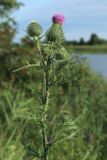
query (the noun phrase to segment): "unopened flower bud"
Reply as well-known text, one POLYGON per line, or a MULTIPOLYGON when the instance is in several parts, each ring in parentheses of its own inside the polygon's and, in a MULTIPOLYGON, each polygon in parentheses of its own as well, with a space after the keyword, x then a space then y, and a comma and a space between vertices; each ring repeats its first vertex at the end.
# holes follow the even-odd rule
POLYGON ((46 35, 48 41, 54 42, 61 43, 64 41, 64 36, 63 31, 60 25, 58 24, 53 24, 48 31, 46 35))
POLYGON ((41 28, 40 24, 36 23, 38 22, 32 21, 27 27, 27 34, 31 37, 39 37, 41 35, 42 31, 42 26, 41 28))

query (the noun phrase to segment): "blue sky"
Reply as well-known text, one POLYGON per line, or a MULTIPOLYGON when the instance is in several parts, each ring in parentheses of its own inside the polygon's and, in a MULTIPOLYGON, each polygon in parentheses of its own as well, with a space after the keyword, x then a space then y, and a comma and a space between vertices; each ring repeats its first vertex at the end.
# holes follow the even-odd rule
POLYGON ((13 17, 15 18, 19 25, 18 28, 18 33, 16 38, 17 40, 21 38, 21 37, 25 35, 25 30, 27 25, 30 21, 35 20, 39 22, 43 26, 44 30, 45 31, 51 24, 51 17, 55 14, 63 14, 66 18, 64 26, 63 26, 65 33, 66 38, 71 40, 74 39, 80 39, 78 38, 83 37, 87 40, 89 37, 91 33, 96 33, 101 37, 107 38, 107 0, 19 0, 19 1, 24 3, 25 6, 21 7, 20 10, 16 11, 13 13, 13 17))

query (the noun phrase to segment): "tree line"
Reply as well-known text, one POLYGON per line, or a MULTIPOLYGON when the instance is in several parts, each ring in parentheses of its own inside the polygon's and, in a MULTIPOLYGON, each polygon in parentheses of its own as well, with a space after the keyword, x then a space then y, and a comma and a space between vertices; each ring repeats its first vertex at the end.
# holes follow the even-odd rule
POLYGON ((89 39, 90 40, 84 41, 86 40, 82 37, 78 40, 67 41, 67 43, 66 41, 67 45, 73 44, 74 45, 96 45, 100 44, 98 45, 105 44, 107 43, 107 40, 103 38, 100 38, 97 34, 93 33, 92 33, 89 39))

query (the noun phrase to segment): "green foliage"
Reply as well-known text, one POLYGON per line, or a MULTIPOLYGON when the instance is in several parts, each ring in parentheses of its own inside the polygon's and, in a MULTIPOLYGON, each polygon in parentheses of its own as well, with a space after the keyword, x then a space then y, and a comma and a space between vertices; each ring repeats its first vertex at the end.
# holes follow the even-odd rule
POLYGON ((11 10, 16 9, 18 9, 20 6, 21 5, 23 4, 16 1, 18 0, 0 0, 0 17, 4 17, 9 18, 8 14, 11 10))
POLYGON ((107 40, 103 39, 104 38, 101 38, 95 34, 93 33, 90 37, 89 42, 88 40, 88 44, 92 45, 96 45, 101 44, 99 45, 103 44, 106 44, 107 42, 107 40))
POLYGON ((100 40, 98 36, 96 34, 92 34, 89 41, 89 44, 93 45, 98 44, 99 44, 100 40))
MULTIPOLYGON (((51 88, 50 100, 49 105, 49 111, 46 130, 51 140, 55 134, 56 141, 50 149, 49 155, 50 159, 56 159, 60 160, 65 159, 69 160, 73 159, 78 160, 106 160, 107 155, 106 144, 107 138, 106 133, 107 129, 106 125, 107 101, 106 94, 107 96, 107 83, 104 79, 92 72, 83 60, 76 56, 72 55, 71 60, 69 71, 67 74, 69 82, 65 81, 51 88), (67 138, 66 134, 72 136, 67 138)), ((39 121, 42 115, 41 113, 41 109, 38 105, 40 102, 40 94, 41 93, 37 92, 38 86, 38 80, 31 80, 31 83, 34 83, 35 89, 31 91, 27 90, 25 91, 11 86, 4 90, 0 95, 0 113, 2 120, 0 124, 0 139, 3 141, 0 141, 0 153, 1 159, 11 160, 15 159, 22 160, 25 153, 24 149, 20 141, 21 138, 24 146, 28 152, 26 154, 26 158, 31 160, 33 155, 31 154, 34 150, 34 156, 38 150, 39 155, 41 153, 39 147, 42 142, 40 136, 41 132, 38 132, 40 128, 39 121), (32 98, 34 94, 39 98, 32 98), (8 146, 7 143, 5 143, 9 140, 8 146), (4 150, 2 149, 6 146, 4 150)))
MULTIPOLYGON (((0 93, 0 159, 3 160, 3 159, 8 160, 15 160, 13 159, 19 160, 19 157, 21 160, 24 154, 24 150, 22 146, 20 141, 21 135, 26 125, 26 124, 27 123, 22 120, 16 119, 16 115, 18 111, 20 105, 24 107, 25 101, 25 95, 24 93, 20 94, 20 91, 17 95, 17 91, 10 90, 13 88, 11 86, 9 91, 9 88, 5 90, 0 93), (16 156, 17 155, 19 156, 16 156)), ((26 99, 26 105, 28 105, 28 101, 26 99)))
POLYGON ((85 43, 85 41, 83 37, 81 38, 80 39, 79 45, 80 43, 80 45, 84 45, 85 43))
POLYGON ((66 48, 67 46, 69 50, 73 48, 75 52, 76 51, 80 51, 79 50, 83 52, 83 51, 87 52, 89 49, 89 53, 90 51, 93 52, 91 51, 96 51, 98 52, 103 51, 107 52, 107 50, 105 46, 106 46, 107 40, 98 36, 97 34, 93 33, 90 35, 89 41, 88 39, 86 42, 82 36, 79 41, 77 40, 67 41, 65 42, 66 48))
MULTIPOLYGON (((48 145, 48 156, 50 160, 54 159, 61 160, 106 160, 107 156, 107 143, 106 145, 107 137, 106 135, 107 131, 107 82, 101 76, 94 73, 82 58, 73 55, 69 55, 66 50, 62 45, 63 34, 61 26, 54 32, 49 32, 51 28, 47 31, 45 43, 41 40, 42 36, 38 33, 36 38, 28 37, 24 38, 21 44, 13 44, 13 39, 15 31, 8 23, 3 23, 0 28, 0 74, 1 72, 0 81, 0 160, 32 160, 43 159, 44 153, 43 146, 43 131, 45 131, 46 139, 46 148, 48 145), (48 76, 48 80, 46 83, 46 76, 48 76), (14 73, 12 71, 14 70, 19 71, 14 73), (48 90, 44 87, 48 86, 48 90)), ((2 5, 7 2, 3 0, 2 5)))
POLYGON ((0 48, 2 53, 4 53, 4 52, 9 50, 7 49, 12 47, 12 43, 15 33, 16 30, 13 28, 12 28, 11 24, 10 26, 8 22, 5 22, 1 24, 0 27, 0 48), (5 47, 6 46, 8 47, 5 47))
MULTIPOLYGON (((20 4, 20 3, 15 0, 0 0, 0 21, 1 19, 0 28, 0 70, 1 74, 0 79, 0 86, 3 87, 2 85, 2 81, 5 85, 5 80, 8 80, 8 78, 11 82, 11 78, 12 78, 13 80, 14 78, 11 77, 12 67, 11 62, 13 65, 14 61, 14 56, 12 55, 17 52, 16 50, 16 46, 13 42, 14 37, 16 32, 16 23, 14 19, 10 17, 10 14, 13 9, 19 8, 20 4)), ((18 51, 18 48, 17 49, 18 51)))

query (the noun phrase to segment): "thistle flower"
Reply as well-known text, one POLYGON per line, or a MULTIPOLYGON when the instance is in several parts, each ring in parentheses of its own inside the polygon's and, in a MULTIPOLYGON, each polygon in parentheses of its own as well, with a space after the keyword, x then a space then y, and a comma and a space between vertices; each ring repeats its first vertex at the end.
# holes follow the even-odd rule
POLYGON ((64 23, 65 17, 62 15, 54 15, 52 18, 53 23, 56 24, 54 23, 62 25, 64 23))
POLYGON ((38 22, 32 21, 27 27, 27 34, 31 37, 36 37, 34 36, 39 37, 41 35, 42 31, 42 26, 41 28, 40 24, 36 23, 38 22))
POLYGON ((53 24, 48 31, 46 35, 47 40, 51 42, 56 42, 61 44, 64 40, 64 34, 62 28, 62 24, 64 23, 64 19, 65 19, 63 15, 54 15, 52 18, 53 24))

